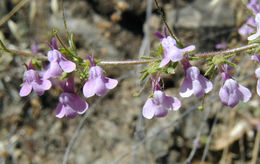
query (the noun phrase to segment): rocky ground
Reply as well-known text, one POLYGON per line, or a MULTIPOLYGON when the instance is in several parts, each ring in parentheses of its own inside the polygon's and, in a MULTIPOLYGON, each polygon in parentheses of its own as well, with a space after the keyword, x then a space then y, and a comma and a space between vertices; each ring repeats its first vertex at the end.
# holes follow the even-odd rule
MULTIPOLYGON (((257 79, 254 74, 257 65, 252 62, 248 54, 242 52, 236 59, 237 66, 233 73, 234 77, 242 84, 251 89, 253 96, 249 103, 241 103, 232 109, 222 106, 218 96, 221 78, 217 76, 213 79, 214 89, 204 100, 204 110, 200 112, 197 108, 203 101, 194 97, 184 99, 179 96, 178 91, 184 77, 183 69, 179 66, 174 75, 168 76, 163 76, 164 87, 167 94, 178 97, 182 102, 181 111, 171 112, 164 118, 148 120, 142 117, 141 111, 150 89, 145 89, 143 94, 138 98, 131 96, 137 91, 141 89, 137 73, 140 67, 134 66, 120 67, 104 66, 107 76, 120 79, 119 85, 102 98, 95 97, 87 100, 91 108, 86 115, 78 116, 74 119, 59 119, 55 117, 55 110, 61 90, 58 88, 47 92, 41 97, 34 94, 24 98, 19 97, 19 91, 25 69, 22 63, 28 63, 29 58, 2 53, 0 60, 0 164, 42 164, 56 164, 64 162, 64 156, 69 164, 105 164, 109 163, 136 164, 156 163, 161 164, 183 163, 190 160, 194 164, 204 161, 208 164, 219 163, 233 164, 248 163, 260 163, 259 154, 257 141, 260 137, 258 130, 260 123, 260 101, 255 89, 257 79), (210 143, 207 151, 207 143, 210 138, 210 143), (65 155, 69 145, 69 152, 65 155)), ((65 14, 68 28, 74 35, 79 54, 83 57, 94 52, 97 59, 116 60, 124 60, 137 59, 139 55, 149 55, 149 51, 142 49, 143 41, 147 37, 150 44, 150 50, 155 50, 160 41, 153 34, 154 30, 162 30, 162 21, 159 12, 153 0, 137 0, 64 0, 65 14), (152 2, 151 14, 147 21, 147 6, 152 2)), ((164 8, 168 23, 185 45, 195 44, 198 52, 214 51, 216 44, 225 41, 235 46, 246 44, 246 39, 238 35, 237 30, 249 15, 240 1, 234 0, 158 0, 160 6, 164 8)), ((46 42, 51 40, 53 29, 57 29, 65 40, 66 34, 63 23, 60 1, 56 0, 0 0, 0 21, 21 1, 26 2, 12 17, 0 25, 0 37, 9 48, 30 52, 30 45, 35 41, 41 48, 41 52, 44 56, 48 50, 46 42)), ((192 62, 204 72, 207 67, 204 60, 192 62)), ((78 79, 78 92, 82 85, 78 79)))

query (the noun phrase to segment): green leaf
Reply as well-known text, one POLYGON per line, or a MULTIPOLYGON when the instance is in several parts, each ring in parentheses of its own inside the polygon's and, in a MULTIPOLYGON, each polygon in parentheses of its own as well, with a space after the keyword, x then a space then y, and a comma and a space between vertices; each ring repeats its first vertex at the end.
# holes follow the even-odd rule
POLYGON ((143 82, 149 74, 147 71, 145 74, 144 72, 144 75, 140 78, 140 82, 143 82))
POLYGON ((139 97, 140 95, 140 93, 137 93, 137 92, 132 95, 135 97, 139 97))
POLYGON ((235 55, 233 54, 225 56, 224 55, 224 59, 229 59, 235 55))
POLYGON ((213 63, 210 68, 205 72, 204 76, 208 76, 215 68, 215 65, 213 63))
POLYGON ((229 65, 233 67, 237 66, 236 65, 236 64, 226 60, 224 60, 224 63, 229 65))
POLYGON ((143 73, 147 72, 147 68, 144 69, 139 72, 139 73, 143 73))

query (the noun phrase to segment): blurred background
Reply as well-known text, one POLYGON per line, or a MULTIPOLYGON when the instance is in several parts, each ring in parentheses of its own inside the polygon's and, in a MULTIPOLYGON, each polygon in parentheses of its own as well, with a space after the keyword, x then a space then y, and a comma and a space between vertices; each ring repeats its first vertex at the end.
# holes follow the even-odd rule
MULTIPOLYGON (((108 66, 104 67, 107 76, 119 79, 119 85, 103 97, 94 97, 87 100, 90 106, 89 112, 74 119, 59 119, 55 117, 55 110, 61 90, 58 86, 50 90, 40 97, 33 93, 23 98, 19 97, 19 91, 25 69, 23 63, 28 63, 31 59, 1 52, 0 65, 0 164, 54 164, 58 163, 79 164, 155 164, 196 163, 255 164, 260 163, 259 154, 259 129, 260 121, 259 97, 255 91, 257 79, 254 74, 257 64, 251 61, 249 54, 241 53, 234 59, 237 65, 232 74, 237 81, 250 89, 253 95, 249 103, 241 103, 232 109, 221 105, 218 93, 222 83, 219 75, 212 79, 215 88, 203 100, 192 97, 184 99, 179 96, 179 89, 184 77, 184 73, 180 64, 173 75, 163 75, 162 79, 165 91, 169 95, 178 97, 182 102, 182 107, 178 112, 171 111, 165 118, 144 119, 141 114, 142 108, 151 90, 148 85, 139 98, 132 95, 142 88, 143 84, 139 84, 139 72, 144 66, 122 66, 116 67, 108 66), (201 105, 203 101, 204 111, 199 111, 197 107, 201 105)), ((68 29, 74 36, 79 55, 86 59, 86 55, 94 52, 97 59, 108 60, 126 60, 137 59, 141 56, 149 56, 151 50, 156 50, 161 41, 153 35, 154 30, 162 31, 163 24, 160 13, 153 0, 64 0, 65 15, 68 29)), ((185 46, 194 44, 197 52, 215 51, 216 44, 223 43, 230 47, 236 47, 247 44, 247 38, 239 35, 238 30, 250 15, 241 0, 158 0, 159 5, 163 7, 169 25, 185 46)), ((39 54, 45 55, 49 49, 46 43, 51 41, 53 29, 57 29, 66 43, 66 33, 63 22, 61 0, 0 0, 0 39, 10 48, 30 52, 37 47, 39 54), (16 10, 12 17, 6 17, 10 12, 16 10)), ((200 68, 202 73, 206 72, 207 66, 203 59, 191 63, 200 68)), ((81 90, 84 83, 77 79, 77 92, 82 95, 81 90)))

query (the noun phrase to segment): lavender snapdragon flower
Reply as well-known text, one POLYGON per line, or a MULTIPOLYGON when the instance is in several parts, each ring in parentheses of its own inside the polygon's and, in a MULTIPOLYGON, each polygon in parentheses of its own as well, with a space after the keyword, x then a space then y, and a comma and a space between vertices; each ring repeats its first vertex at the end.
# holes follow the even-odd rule
POLYGON ((251 35, 251 36, 248 37, 248 40, 251 40, 249 41, 254 40, 260 36, 260 13, 258 13, 257 15, 256 13, 255 20, 257 29, 256 33, 251 35))
POLYGON ((220 98, 222 103, 223 104, 232 108, 236 106, 239 102, 240 100, 244 102, 248 102, 250 99, 252 95, 249 89, 238 83, 229 75, 227 66, 223 66, 222 70, 220 70, 224 72, 221 73, 223 81, 223 85, 220 90, 219 95, 220 98))
MULTIPOLYGON (((238 31, 240 35, 244 36, 248 36, 249 35, 256 30, 248 25, 255 26, 257 26, 256 22, 254 17, 252 16, 253 17, 249 17, 246 23, 240 27, 238 31)), ((258 12, 259 14, 260 4, 258 2, 258 0, 251 0, 250 3, 247 4, 247 8, 253 12, 255 16, 258 12)))
POLYGON ((74 82, 73 77, 70 77, 65 83, 60 82, 60 85, 64 92, 60 95, 59 99, 59 103, 56 109, 56 117, 61 118, 65 116, 65 117, 69 118, 73 118, 78 114, 83 114, 88 109, 88 105, 86 101, 85 101, 79 96, 75 93, 74 88, 74 82))
POLYGON ((95 63, 94 58, 90 59, 89 57, 89 60, 91 64, 91 66, 89 70, 89 74, 88 81, 84 84, 83 89, 83 93, 86 98, 88 98, 94 96, 95 94, 99 96, 100 96, 104 95, 107 91, 108 89, 112 89, 116 87, 118 83, 119 82, 115 79, 105 77, 103 71, 101 67, 95 65, 95 63))
POLYGON ((75 70, 76 66, 76 65, 74 62, 67 60, 63 54, 58 50, 58 46, 57 46, 55 38, 53 38, 52 41, 52 45, 49 44, 49 46, 53 49, 47 53, 47 56, 50 63, 44 75, 44 78, 48 79, 51 78, 57 78, 61 76, 63 71, 64 72, 69 73, 75 70))
POLYGON ((164 25, 164 37, 160 32, 156 31, 154 32, 157 37, 161 40, 161 42, 164 52, 164 57, 161 62, 159 66, 160 68, 163 67, 169 63, 170 61, 175 62, 182 60, 185 53, 185 52, 189 52, 195 50, 195 46, 193 45, 189 46, 185 48, 181 49, 177 47, 177 44, 174 38, 170 36, 167 35, 166 27, 164 25))
POLYGON ((247 36, 251 34, 251 33, 255 31, 256 30, 248 25, 255 26, 256 26, 255 18, 252 16, 253 17, 249 17, 246 23, 241 26, 238 31, 239 34, 243 36, 247 36))
POLYGON ((26 96, 30 94, 32 89, 40 96, 43 95, 44 91, 45 91, 51 88, 52 85, 50 81, 41 77, 40 76, 38 72, 34 70, 33 65, 32 67, 32 62, 30 62, 29 66, 25 65, 27 69, 27 70, 24 74, 24 81, 25 81, 21 89, 20 90, 19 94, 21 97, 26 96))
POLYGON ((251 1, 247 4, 247 8, 253 11, 254 15, 255 14, 259 13, 260 9, 260 3, 259 5, 258 0, 249 0, 251 1))
POLYGON ((148 98, 144 105, 142 112, 143 116, 148 119, 150 119, 154 117, 163 117, 167 115, 168 114, 168 110, 177 110, 181 107, 181 103, 176 97, 172 97, 167 95, 162 91, 161 91, 159 83, 160 79, 161 78, 156 78, 152 77, 152 81, 153 87, 152 86, 153 92, 153 96, 152 98, 148 98))
POLYGON ((196 97, 200 97, 202 96, 206 93, 210 92, 213 88, 213 84, 207 78, 200 74, 200 70, 197 67, 193 66, 190 65, 188 57, 185 57, 185 59, 182 63, 185 71, 185 77, 183 82, 181 86, 180 95, 183 97, 190 97, 193 93, 196 97))

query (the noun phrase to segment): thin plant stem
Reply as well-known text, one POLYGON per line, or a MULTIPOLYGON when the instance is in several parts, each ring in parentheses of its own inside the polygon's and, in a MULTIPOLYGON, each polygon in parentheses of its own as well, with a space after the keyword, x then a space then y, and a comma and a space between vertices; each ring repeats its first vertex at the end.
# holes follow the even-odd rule
POLYGON ((0 20, 0 27, 4 24, 18 11, 27 3, 31 0, 23 0, 19 2, 11 11, 0 20))
POLYGON ((243 46, 236 48, 220 51, 213 52, 199 53, 195 54, 194 56, 198 57, 205 58, 209 57, 214 56, 224 55, 235 54, 248 50, 257 48, 259 45, 259 43, 254 43, 249 45, 243 46))
POLYGON ((137 60, 121 61, 102 61, 98 64, 103 65, 109 65, 113 66, 126 65, 134 65, 143 64, 147 64, 160 60, 158 59, 145 59, 141 60, 137 60))
POLYGON ((158 2, 156 1, 158 0, 155 0, 155 3, 158 9, 159 10, 163 21, 171 35, 176 41, 179 45, 180 47, 184 47, 183 46, 180 41, 174 34, 171 30, 166 20, 166 18, 164 10, 160 7, 159 6, 158 2))
POLYGON ((28 57, 30 57, 42 60, 48 60, 46 56, 42 56, 41 54, 41 56, 36 54, 22 51, 12 49, 8 49, 6 50, 2 48, 0 48, 0 51, 4 51, 14 55, 18 55, 28 57))
POLYGON ((206 145, 204 149, 203 154, 201 161, 201 163, 199 164, 204 164, 205 160, 206 159, 209 148, 210 143, 213 135, 213 131, 218 120, 218 115, 222 109, 223 107, 223 105, 221 105, 221 107, 217 110, 213 123, 212 127, 210 131, 210 132, 206 145))
MULTIPOLYGON (((205 58, 213 56, 219 56, 233 54, 237 54, 243 52, 243 51, 252 50, 256 49, 259 45, 259 43, 255 43, 248 45, 226 50, 220 51, 211 52, 199 53, 193 55, 193 56, 201 58, 205 58)), ((147 64, 161 60, 157 58, 154 59, 145 59, 137 60, 119 61, 102 61, 98 63, 101 65, 119 66, 122 65, 130 65, 147 64)), ((24 52, 22 51, 12 49, 8 49, 1 46, 0 50, 8 52, 12 54, 30 57, 37 58, 43 60, 47 60, 47 57, 43 56, 40 56, 36 54, 24 52)), ((58 40, 59 40, 63 47, 65 47, 64 43, 61 40, 57 34, 56 36, 58 40)), ((69 50, 68 52, 70 52, 69 50)), ((75 56, 74 54, 73 56, 75 56)))

